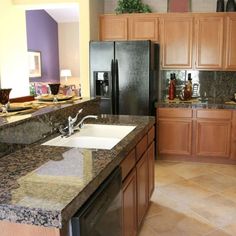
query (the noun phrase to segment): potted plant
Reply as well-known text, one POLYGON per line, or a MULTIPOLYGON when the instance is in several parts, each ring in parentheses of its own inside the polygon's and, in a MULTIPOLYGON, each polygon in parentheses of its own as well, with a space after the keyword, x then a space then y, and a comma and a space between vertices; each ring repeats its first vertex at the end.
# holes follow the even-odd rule
POLYGON ((118 0, 118 5, 115 11, 117 14, 130 13, 149 13, 151 12, 151 8, 147 4, 143 4, 141 0, 118 0))

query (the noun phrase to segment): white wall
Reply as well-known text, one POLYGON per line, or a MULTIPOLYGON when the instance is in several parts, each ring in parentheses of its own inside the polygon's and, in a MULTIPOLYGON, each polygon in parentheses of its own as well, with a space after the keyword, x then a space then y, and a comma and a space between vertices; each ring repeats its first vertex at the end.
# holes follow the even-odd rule
MULTIPOLYGON (((191 0, 192 4, 192 12, 215 12, 216 10, 216 4, 217 0, 191 0)), ((167 12, 167 4, 168 0, 143 0, 142 2, 150 5, 151 8, 153 12, 167 12)), ((117 0, 104 0, 104 12, 107 13, 114 13, 114 9, 116 8, 117 4, 117 0)), ((178 0, 180 1, 182 0, 178 0)))
POLYGON ((59 55, 60 69, 70 69, 72 73, 72 77, 69 77, 67 81, 65 81, 65 78, 61 78, 61 83, 63 84, 67 84, 71 85, 74 84, 78 87, 78 86, 80 82, 79 78, 80 76, 80 70, 79 49, 79 22, 73 22, 69 23, 59 23, 58 26, 58 31, 59 51, 59 55))
POLYGON ((12 88, 10 95, 10 97, 17 97, 29 95, 29 83, 28 68, 27 45, 26 32, 25 13, 24 9, 12 5, 11 0, 0 0, 0 14, 1 18, 0 23, 1 32, 0 37, 0 60, 1 88, 12 88))

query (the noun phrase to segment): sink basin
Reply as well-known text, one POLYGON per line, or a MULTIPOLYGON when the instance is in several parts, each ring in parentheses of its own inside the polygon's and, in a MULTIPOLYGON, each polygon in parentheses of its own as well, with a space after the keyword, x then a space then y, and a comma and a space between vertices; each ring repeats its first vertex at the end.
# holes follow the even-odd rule
POLYGON ((90 124, 85 124, 82 129, 69 137, 62 137, 60 136, 42 144, 43 145, 58 146, 73 147, 93 149, 105 149, 110 150, 134 129, 137 126, 130 126, 112 125, 90 124))

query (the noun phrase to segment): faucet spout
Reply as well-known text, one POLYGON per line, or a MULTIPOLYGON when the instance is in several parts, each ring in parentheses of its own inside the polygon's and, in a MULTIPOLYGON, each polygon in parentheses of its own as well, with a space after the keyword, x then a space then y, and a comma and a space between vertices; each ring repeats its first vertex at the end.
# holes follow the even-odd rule
POLYGON ((98 119, 98 116, 94 115, 88 115, 84 117, 83 117, 79 123, 74 127, 74 130, 78 130, 82 128, 84 124, 84 121, 88 119, 98 119))

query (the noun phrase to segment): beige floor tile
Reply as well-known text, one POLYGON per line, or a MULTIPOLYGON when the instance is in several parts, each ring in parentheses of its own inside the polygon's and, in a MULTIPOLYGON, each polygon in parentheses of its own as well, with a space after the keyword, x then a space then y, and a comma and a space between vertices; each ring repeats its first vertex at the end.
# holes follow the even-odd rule
POLYGON ((229 176, 236 177, 236 165, 231 165, 215 164, 206 164, 207 167, 208 165, 209 170, 222 174, 229 176))
POLYGON ((157 236, 156 232, 152 229, 152 227, 148 225, 148 224, 144 222, 144 223, 138 235, 141 236, 157 236))
POLYGON ((184 178, 176 174, 172 171, 166 168, 160 168, 155 171, 155 186, 162 186, 177 182, 184 180, 185 180, 184 178))
POLYGON ((186 162, 156 161, 155 168, 155 189, 151 199, 151 203, 141 230, 139 236, 196 236, 236 236, 236 184, 235 180, 236 172, 236 166, 229 165, 196 163, 186 162))
POLYGON ((209 170, 204 164, 200 163, 188 163, 184 162, 186 163, 181 163, 175 166, 175 168, 173 170, 175 173, 185 178, 186 179, 188 179, 202 175, 209 174, 209 170))
POLYGON ((236 202, 236 184, 235 186, 220 193, 222 196, 227 198, 235 202, 236 202))
POLYGON ((210 221, 212 224, 218 227, 223 227, 232 223, 236 222, 236 203, 221 196, 222 195, 215 194, 215 195, 205 198, 200 201, 191 203, 191 209, 198 214, 203 217, 210 221))
POLYGON ((159 186, 159 191, 165 194, 170 196, 176 201, 183 202, 181 203, 187 204, 189 203, 198 201, 209 196, 213 194, 213 192, 192 182, 188 180, 184 180, 176 183, 160 187, 159 186))
POLYGON ((210 174, 203 175, 193 178, 189 179, 193 182, 198 184, 203 187, 205 187, 210 190, 220 192, 233 187, 234 186, 236 186, 236 178, 229 176, 224 175, 217 173, 208 173, 210 174))
POLYGON ((205 223, 197 220, 193 218, 190 216, 186 216, 183 214, 176 212, 169 208, 163 207, 161 211, 156 215, 147 219, 145 222, 147 224, 153 228, 157 234, 156 235, 164 236, 171 235, 175 236, 180 235, 185 235, 198 236, 205 234, 214 230, 212 226, 205 223))
POLYGON ((236 235, 236 222, 234 223, 226 226, 222 229, 231 235, 234 236, 236 235))
POLYGON ((206 236, 231 236, 231 235, 222 230, 218 229, 219 230, 215 230, 211 232, 209 234, 203 235, 206 236))

